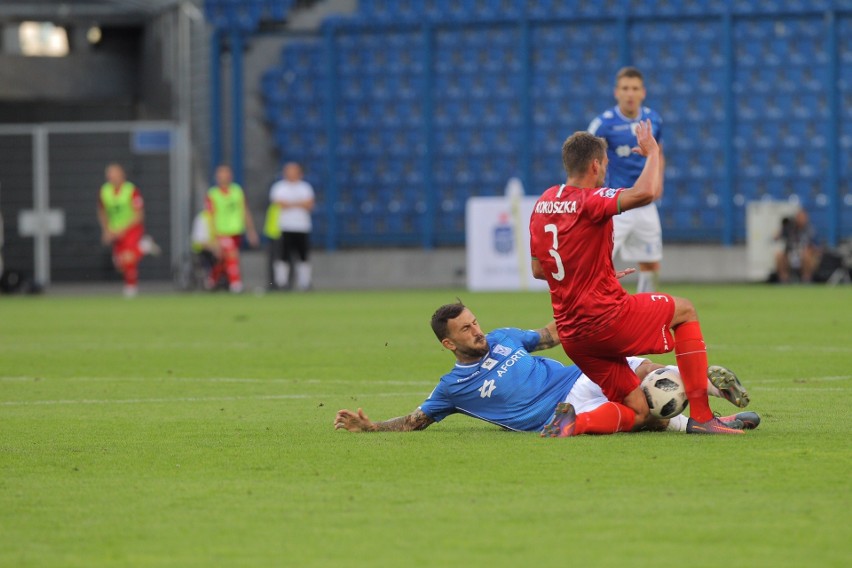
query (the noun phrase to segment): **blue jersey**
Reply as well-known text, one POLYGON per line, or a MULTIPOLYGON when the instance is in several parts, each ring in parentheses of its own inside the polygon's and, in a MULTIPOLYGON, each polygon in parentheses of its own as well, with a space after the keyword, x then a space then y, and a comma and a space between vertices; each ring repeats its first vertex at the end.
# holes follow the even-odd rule
POLYGON ((564 400, 582 373, 576 366, 567 366, 555 360, 530 355, 540 341, 538 332, 509 328, 493 330, 486 337, 490 351, 477 363, 466 365, 456 364, 451 372, 443 376, 431 395, 419 408, 436 422, 451 414, 462 413, 516 431, 538 431, 553 417, 556 405, 564 400))
POLYGON ((645 164, 646 158, 631 151, 637 144, 635 129, 639 121, 649 119, 651 120, 653 134, 658 143, 662 143, 662 120, 659 114, 647 107, 641 107, 639 115, 633 120, 623 116, 617 105, 595 118, 589 125, 588 131, 592 134, 605 139, 608 145, 607 151, 609 162, 606 180, 604 186, 614 188, 628 188, 633 187, 645 164))

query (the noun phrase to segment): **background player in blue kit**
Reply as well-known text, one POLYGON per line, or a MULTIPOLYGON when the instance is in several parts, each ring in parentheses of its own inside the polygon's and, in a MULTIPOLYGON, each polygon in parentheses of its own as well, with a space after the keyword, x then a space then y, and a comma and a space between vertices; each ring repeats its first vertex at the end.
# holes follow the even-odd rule
MULTIPOLYGON (((557 403, 569 402, 577 413, 572 434, 607 434, 631 429, 632 424, 623 424, 615 405, 609 404, 599 387, 574 366, 567 366, 558 361, 529 354, 559 345, 554 322, 536 331, 502 327, 487 334, 483 333, 474 314, 461 303, 443 305, 433 315, 432 328, 441 343, 455 355, 457 362, 453 369, 442 378, 427 400, 412 413, 382 422, 372 422, 360 408, 357 412, 344 409, 337 412, 334 427, 355 432, 421 430, 453 413, 460 413, 516 431, 540 431, 552 422, 557 403)), ((708 393, 725 398, 742 408, 748 403, 747 394, 733 373, 722 367, 711 367, 713 380, 708 386, 708 393)), ((761 419, 754 413, 749 412, 723 418, 731 427, 755 428, 761 419)), ((662 366, 641 358, 628 358, 631 366, 640 378, 662 366)), ((687 419, 681 415, 669 421, 660 421, 657 427, 685 431, 687 419)))
MULTIPOLYGON (((624 67, 617 73, 614 93, 617 105, 605 111, 591 122, 588 129, 590 133, 606 140, 609 163, 607 175, 604 185, 611 188, 628 188, 633 187, 645 164, 645 157, 631 150, 638 144, 635 133, 636 126, 640 121, 651 120, 652 134, 662 149, 662 120, 659 114, 647 107, 642 106, 646 93, 642 73, 634 67, 624 67)), ((656 290, 662 252, 662 230, 656 204, 652 203, 645 206, 630 210, 613 217, 614 248, 613 255, 620 253, 623 261, 639 263, 638 293, 652 292, 656 290)))

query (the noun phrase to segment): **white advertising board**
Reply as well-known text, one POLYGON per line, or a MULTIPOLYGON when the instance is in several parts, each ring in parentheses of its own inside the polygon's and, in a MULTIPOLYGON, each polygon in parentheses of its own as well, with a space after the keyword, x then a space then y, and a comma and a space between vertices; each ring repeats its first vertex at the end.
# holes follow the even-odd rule
POLYGON ((533 278, 530 267, 531 258, 529 248, 529 220, 537 197, 513 197, 471 197, 466 204, 466 242, 467 286, 470 291, 548 290, 547 283, 533 278))

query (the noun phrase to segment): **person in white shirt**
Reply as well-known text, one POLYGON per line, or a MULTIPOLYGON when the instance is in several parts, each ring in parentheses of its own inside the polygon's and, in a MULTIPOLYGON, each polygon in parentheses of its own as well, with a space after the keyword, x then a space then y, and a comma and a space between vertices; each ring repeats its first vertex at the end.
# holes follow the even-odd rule
POLYGON ((280 207, 279 224, 281 231, 280 244, 281 258, 273 261, 273 274, 275 286, 286 290, 290 285, 290 270, 295 264, 295 285, 298 290, 308 290, 311 286, 311 267, 309 263, 310 245, 310 235, 312 228, 311 213, 315 203, 314 191, 311 185, 303 179, 303 169, 298 163, 290 162, 283 166, 283 179, 274 183, 270 190, 270 201, 280 207))

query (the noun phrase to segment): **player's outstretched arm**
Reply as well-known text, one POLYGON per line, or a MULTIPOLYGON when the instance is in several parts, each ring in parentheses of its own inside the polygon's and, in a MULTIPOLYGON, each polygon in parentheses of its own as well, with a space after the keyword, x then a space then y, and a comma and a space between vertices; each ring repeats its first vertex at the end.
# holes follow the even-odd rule
POLYGON ((108 221, 107 214, 103 206, 99 204, 97 211, 97 217, 102 230, 102 235, 101 240, 103 245, 109 245, 114 240, 114 236, 108 228, 108 221))
POLYGON ((435 421, 423 412, 419 408, 407 415, 380 422, 372 422, 360 407, 356 413, 346 409, 338 411, 334 424, 334 429, 343 429, 353 432, 403 432, 423 430, 435 421))
POLYGON ((560 344, 555 320, 543 328, 536 330, 539 336, 539 343, 532 351, 538 351, 552 348, 560 344))
POLYGON ((247 231, 246 231, 249 242, 251 246, 255 247, 259 246, 259 238, 253 222, 253 218, 247 206, 244 210, 245 223, 247 231))

